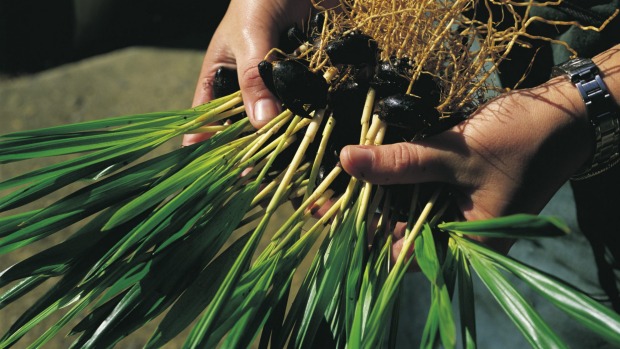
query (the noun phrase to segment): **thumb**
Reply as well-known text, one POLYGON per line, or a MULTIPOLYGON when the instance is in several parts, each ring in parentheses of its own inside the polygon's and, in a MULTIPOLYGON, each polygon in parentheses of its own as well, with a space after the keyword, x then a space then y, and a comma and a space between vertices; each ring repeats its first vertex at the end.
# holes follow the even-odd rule
POLYGON ((455 183, 454 172, 455 164, 459 163, 456 153, 416 143, 405 142, 378 146, 367 146, 357 145, 347 146, 341 151, 340 160, 344 170, 354 177, 376 184, 397 184, 431 182, 431 181, 455 183))

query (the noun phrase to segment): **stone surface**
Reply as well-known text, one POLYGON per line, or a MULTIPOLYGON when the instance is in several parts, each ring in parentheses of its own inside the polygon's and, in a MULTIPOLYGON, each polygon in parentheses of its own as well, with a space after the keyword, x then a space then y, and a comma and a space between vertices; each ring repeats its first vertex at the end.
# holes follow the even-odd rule
MULTIPOLYGON (((0 133, 45 127, 127 114, 166 110, 183 109, 190 107, 204 52, 189 50, 181 50, 141 47, 133 47, 109 53, 35 74, 17 78, 0 80, 0 133)), ((76 229, 72 227, 24 249, 0 257, 0 271, 36 252, 59 242, 76 229)), ((3 335, 10 325, 43 291, 44 285, 16 303, 0 310, 0 331, 3 335)), ((0 181, 33 169, 35 165, 55 163, 49 159, 0 166, 0 181)), ((141 331, 119 344, 119 348, 141 348, 154 330, 152 326, 141 331)), ((50 325, 59 317, 52 317, 23 338, 17 347, 23 347, 43 333, 42 328, 50 325)), ((73 339, 59 335, 49 344, 49 348, 68 348, 73 339)), ((63 190, 43 198, 45 204, 49 204, 67 194, 69 190, 63 190)), ((162 152, 181 145, 180 140, 166 144, 162 152)), ((180 347, 181 343, 171 343, 171 348, 180 347)))

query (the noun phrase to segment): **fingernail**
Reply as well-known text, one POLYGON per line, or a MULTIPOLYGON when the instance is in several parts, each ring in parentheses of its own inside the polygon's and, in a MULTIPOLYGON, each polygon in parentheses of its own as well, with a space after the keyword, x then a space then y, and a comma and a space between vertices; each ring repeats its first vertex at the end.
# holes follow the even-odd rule
POLYGON ((263 123, 268 121, 272 119, 279 114, 280 111, 278 105, 271 100, 267 99, 259 99, 254 105, 254 117, 255 121, 263 123))
POLYGON ((369 148, 362 146, 350 146, 349 149, 349 160, 359 167, 366 167, 372 164, 373 160, 373 152, 369 148))
POLYGON ((357 178, 361 179, 365 179, 368 174, 368 170, 372 168, 372 165, 374 157, 373 152, 369 149, 363 146, 347 146, 345 155, 347 158, 344 168, 348 173, 357 178))

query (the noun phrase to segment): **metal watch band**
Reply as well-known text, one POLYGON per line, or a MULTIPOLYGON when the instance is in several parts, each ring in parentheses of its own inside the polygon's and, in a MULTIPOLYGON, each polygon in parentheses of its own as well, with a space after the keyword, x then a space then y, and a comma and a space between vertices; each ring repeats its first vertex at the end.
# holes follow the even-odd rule
POLYGON ((582 180, 596 175, 605 171, 620 162, 619 148, 620 144, 620 112, 600 74, 598 67, 590 59, 582 58, 576 58, 554 67, 552 76, 566 74, 578 90, 585 104, 588 118, 592 125, 595 148, 588 166, 570 178, 573 180, 582 180))

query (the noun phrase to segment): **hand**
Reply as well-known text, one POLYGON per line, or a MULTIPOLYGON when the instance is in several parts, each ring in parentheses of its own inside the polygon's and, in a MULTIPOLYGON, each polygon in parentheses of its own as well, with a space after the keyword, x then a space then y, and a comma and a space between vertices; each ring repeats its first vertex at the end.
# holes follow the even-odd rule
MULTIPOLYGON (((212 79, 217 69, 222 66, 237 70, 241 90, 246 111, 253 126, 259 129, 280 112, 280 104, 274 96, 264 85, 257 68, 258 63, 265 59, 265 55, 273 48, 277 47, 280 33, 295 23, 300 24, 302 20, 308 20, 312 7, 312 2, 305 0, 275 0, 265 1, 243 0, 232 0, 225 15, 213 36, 206 53, 194 96, 193 105, 199 105, 212 99, 212 79)), ((183 144, 188 145, 208 138, 209 134, 196 134, 184 136, 183 144)))
MULTIPOLYGON (((340 159, 344 169, 353 176, 377 184, 392 184, 434 182, 442 182, 451 185, 457 194, 457 205, 464 219, 469 220, 484 219, 514 213, 538 213, 564 182, 586 162, 592 149, 589 126, 585 114, 585 106, 574 86, 565 78, 557 78, 537 88, 514 91, 498 97, 482 107, 463 123, 445 132, 421 141, 379 146, 347 146, 342 150, 340 159)), ((488 241, 497 249, 507 252, 508 246, 505 242, 488 241)), ((398 243, 393 247, 397 256, 400 247, 398 243)), ((396 239, 400 235, 397 228, 396 239)))
MULTIPOLYGON (((584 103, 576 88, 564 77, 557 77, 538 87, 526 90, 517 90, 498 97, 480 108, 465 122, 445 132, 422 141, 372 147, 368 146, 348 146, 341 151, 340 159, 344 169, 351 175, 376 184, 442 182, 451 185, 457 193, 458 206, 464 219, 469 220, 485 219, 515 213, 539 213, 561 185, 586 164, 593 150, 592 131, 586 116, 584 103)), ((599 68, 613 99, 620 105, 620 44, 592 58, 599 68)), ((479 239, 501 251, 507 252, 511 242, 479 239)), ((394 246, 394 254, 398 255, 400 248, 398 241, 394 246)), ((402 235, 402 228, 395 231, 396 238, 402 235)))

